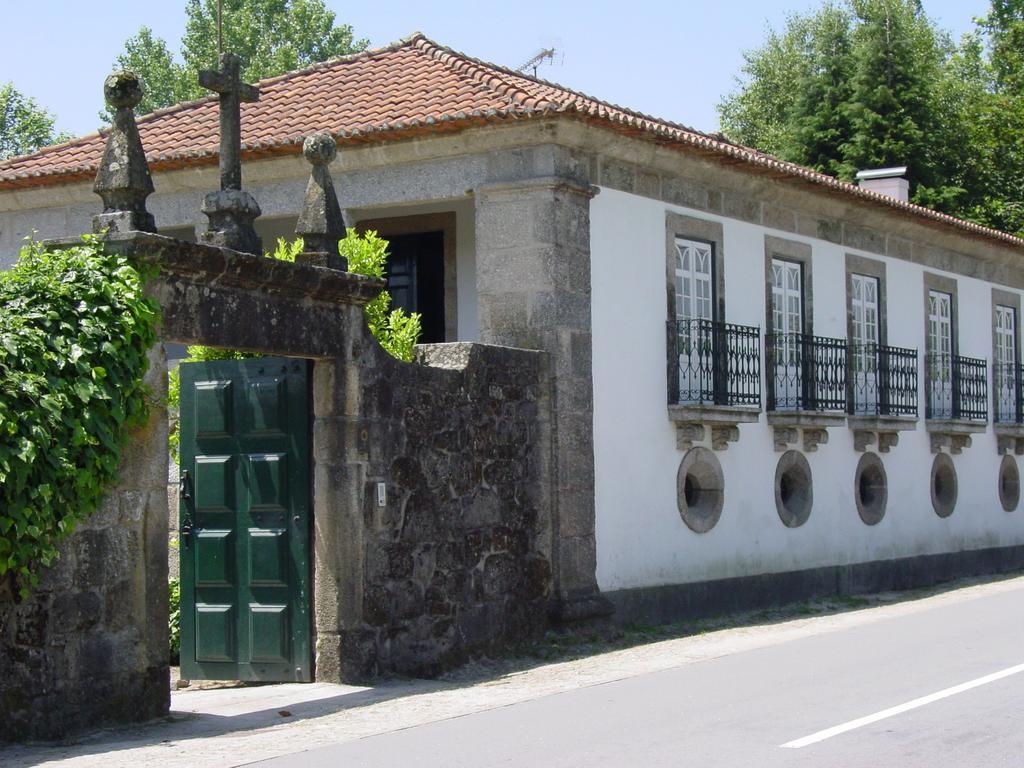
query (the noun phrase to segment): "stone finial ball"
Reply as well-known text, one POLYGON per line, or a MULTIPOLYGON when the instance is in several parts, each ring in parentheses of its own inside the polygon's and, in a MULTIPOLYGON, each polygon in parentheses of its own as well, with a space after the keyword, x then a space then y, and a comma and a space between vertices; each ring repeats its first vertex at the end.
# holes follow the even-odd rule
POLYGON ((333 136, 327 133, 320 133, 309 136, 305 139, 303 147, 303 152, 307 160, 314 165, 327 165, 335 159, 337 152, 336 142, 333 136))
POLYGON ((141 82, 135 73, 127 70, 120 70, 109 75, 104 82, 104 95, 108 104, 115 108, 134 108, 141 101, 143 94, 141 82))

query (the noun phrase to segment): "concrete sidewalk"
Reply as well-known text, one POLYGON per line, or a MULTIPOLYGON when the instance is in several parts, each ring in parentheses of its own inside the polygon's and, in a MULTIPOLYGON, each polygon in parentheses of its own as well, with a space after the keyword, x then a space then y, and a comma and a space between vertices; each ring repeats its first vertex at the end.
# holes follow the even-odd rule
POLYGON ((515 665, 507 662, 470 665, 440 681, 394 681, 369 688, 323 684, 264 685, 208 690, 174 691, 170 718, 130 728, 103 731, 67 745, 15 747, 0 750, 0 763, 7 768, 46 765, 105 767, 152 765, 188 768, 239 765, 475 713, 576 689, 672 668, 931 609, 946 604, 1011 591, 1024 591, 1024 576, 996 582, 962 587, 927 597, 829 615, 792 619, 770 624, 731 628, 603 653, 576 660, 532 666, 525 660, 518 671, 506 672, 515 665))

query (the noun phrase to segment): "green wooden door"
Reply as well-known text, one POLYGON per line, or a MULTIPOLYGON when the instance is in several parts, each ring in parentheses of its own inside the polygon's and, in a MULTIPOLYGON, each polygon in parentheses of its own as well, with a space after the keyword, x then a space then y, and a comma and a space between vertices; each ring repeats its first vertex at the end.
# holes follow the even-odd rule
POLYGON ((218 679, 272 681, 311 681, 310 614, 310 459, 309 362, 280 358, 181 364, 180 429, 181 489, 179 507, 181 582, 181 674, 184 679, 218 679))

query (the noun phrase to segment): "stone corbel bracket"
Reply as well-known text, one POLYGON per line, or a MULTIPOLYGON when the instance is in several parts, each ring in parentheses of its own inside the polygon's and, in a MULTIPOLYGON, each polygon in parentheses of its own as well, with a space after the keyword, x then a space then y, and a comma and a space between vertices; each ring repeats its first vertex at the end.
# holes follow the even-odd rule
POLYGON ((841 426, 846 420, 846 415, 841 412, 775 411, 768 414, 768 422, 773 430, 774 448, 776 452, 784 452, 792 447, 801 444, 805 453, 815 452, 819 446, 829 443, 828 427, 841 426))
POLYGON ((916 416, 884 416, 850 415, 848 419, 848 424, 853 433, 854 449, 859 452, 865 452, 872 444, 879 453, 886 453, 899 443, 899 432, 916 430, 918 420, 916 416))
POLYGON ((1024 455, 1024 425, 1020 424, 995 424, 994 429, 997 439, 997 450, 999 455, 1004 455, 1011 452, 1017 455, 1024 455))
POLYGON ((972 435, 985 432, 988 425, 984 422, 964 420, 930 419, 925 423, 930 439, 930 448, 932 453, 940 453, 944 450, 951 454, 956 455, 962 453, 963 449, 972 446, 972 435))
POLYGON ((669 418, 676 424, 677 446, 680 450, 688 450, 696 445, 708 444, 713 450, 722 451, 727 449, 729 443, 738 441, 740 436, 739 423, 754 423, 759 419, 760 413, 758 409, 727 406, 701 405, 669 405, 669 418))

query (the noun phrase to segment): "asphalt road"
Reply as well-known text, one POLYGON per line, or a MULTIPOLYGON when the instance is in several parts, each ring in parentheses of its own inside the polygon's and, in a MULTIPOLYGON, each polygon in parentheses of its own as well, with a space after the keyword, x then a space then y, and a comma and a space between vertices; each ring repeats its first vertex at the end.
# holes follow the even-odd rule
POLYGON ((360 768, 383 767, 585 766, 589 768, 636 766, 831 766, 1024 767, 1024 592, 1023 588, 782 643, 451 719, 285 756, 257 765, 360 768))

